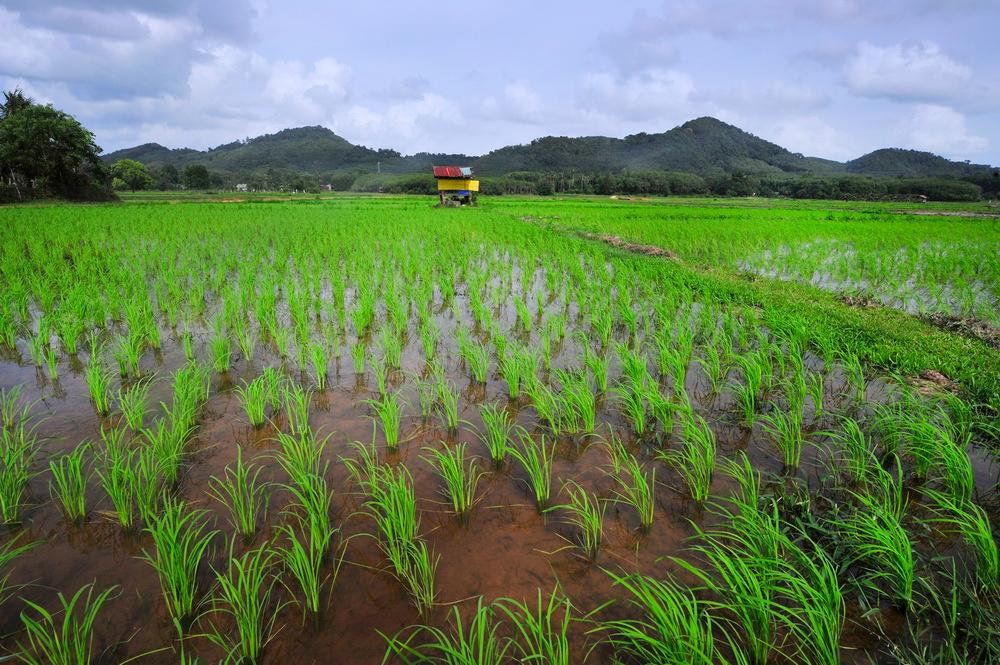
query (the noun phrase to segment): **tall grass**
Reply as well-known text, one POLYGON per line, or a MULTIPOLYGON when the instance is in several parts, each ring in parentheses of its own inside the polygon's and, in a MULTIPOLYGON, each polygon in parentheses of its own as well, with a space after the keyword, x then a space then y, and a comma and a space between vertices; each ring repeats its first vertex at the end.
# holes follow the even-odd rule
POLYGON ((83 586, 68 599, 60 591, 57 595, 61 611, 53 613, 31 600, 23 600, 26 608, 20 616, 27 642, 20 642, 17 658, 27 665, 91 665, 97 656, 94 651, 94 629, 101 611, 118 587, 110 587, 94 596, 94 582, 83 586))

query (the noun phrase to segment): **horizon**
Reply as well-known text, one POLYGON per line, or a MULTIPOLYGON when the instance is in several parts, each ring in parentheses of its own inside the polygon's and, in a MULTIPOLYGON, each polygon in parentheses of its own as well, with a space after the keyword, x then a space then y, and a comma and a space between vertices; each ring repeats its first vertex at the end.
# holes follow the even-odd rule
POLYGON ((687 0, 579 8, 568 2, 463 8, 463 22, 443 21, 438 13, 406 4, 337 7, 311 2, 279 5, 262 0, 231 0, 213 3, 183 0, 158 7, 132 0, 117 0, 96 9, 76 0, 42 3, 0 0, 0 84, 73 114, 91 130, 105 153, 146 143, 201 150, 290 128, 319 125, 356 144, 402 152, 459 153, 474 156, 547 136, 625 136, 641 132, 660 133, 699 117, 711 116, 796 153, 844 161, 887 147, 927 151, 960 161, 1000 165, 1000 76, 988 61, 1000 7, 981 0, 889 2, 875 8, 855 0, 764 2, 751 7, 729 1, 708 9, 687 0))

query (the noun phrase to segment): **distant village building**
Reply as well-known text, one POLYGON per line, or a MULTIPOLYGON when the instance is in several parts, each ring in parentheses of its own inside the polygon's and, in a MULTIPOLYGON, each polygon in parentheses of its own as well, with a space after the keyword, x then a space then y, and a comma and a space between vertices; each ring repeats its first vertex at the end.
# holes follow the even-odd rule
POLYGON ((474 196, 479 190, 479 181, 472 179, 472 167, 452 166, 432 166, 433 174, 437 182, 437 187, 439 194, 439 205, 443 206, 464 205, 474 205, 474 196))
POLYGON ((240 184, 236 184, 235 188, 237 192, 248 192, 249 188, 248 184, 246 183, 238 183, 240 184))

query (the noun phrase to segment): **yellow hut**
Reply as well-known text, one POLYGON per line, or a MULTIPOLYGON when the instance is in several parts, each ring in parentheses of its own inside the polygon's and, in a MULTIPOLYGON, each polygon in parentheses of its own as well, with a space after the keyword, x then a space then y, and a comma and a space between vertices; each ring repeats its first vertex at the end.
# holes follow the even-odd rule
POLYGON ((479 181, 474 179, 471 167, 451 166, 433 166, 433 174, 436 179, 439 195, 440 205, 446 206, 451 205, 474 205, 475 194, 479 191, 479 181))

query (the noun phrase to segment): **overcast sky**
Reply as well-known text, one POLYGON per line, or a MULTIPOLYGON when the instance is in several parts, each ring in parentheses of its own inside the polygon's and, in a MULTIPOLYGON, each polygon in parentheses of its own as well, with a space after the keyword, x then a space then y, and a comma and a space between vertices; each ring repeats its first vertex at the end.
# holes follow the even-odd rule
POLYGON ((599 2, 563 0, 477 2, 206 0, 0 0, 0 88, 22 87, 30 95, 78 116, 106 151, 147 142, 198 149, 301 125, 325 125, 352 142, 404 151, 452 151, 476 154, 545 135, 611 135, 664 131, 696 116, 712 115, 800 153, 842 160, 888 145, 929 150, 954 158, 1000 165, 1000 0, 668 0, 599 2))

